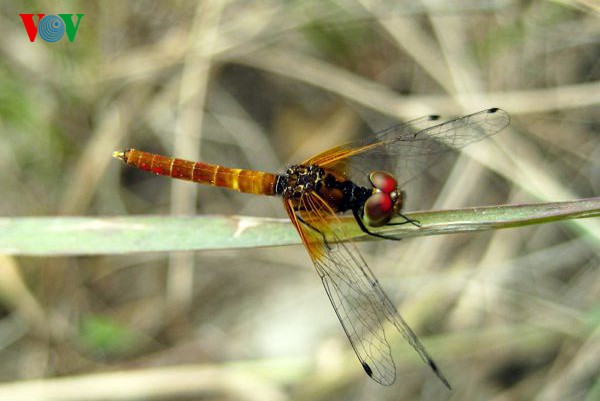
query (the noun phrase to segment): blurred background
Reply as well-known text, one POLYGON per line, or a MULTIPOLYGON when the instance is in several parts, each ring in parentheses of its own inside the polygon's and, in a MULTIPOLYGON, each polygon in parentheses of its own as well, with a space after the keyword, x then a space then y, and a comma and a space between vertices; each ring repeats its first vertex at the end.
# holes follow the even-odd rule
MULTIPOLYGON (((498 106, 512 113, 512 126, 490 140, 468 147, 464 155, 425 173, 407 187, 409 211, 511 203, 548 202, 597 196, 600 192, 600 40, 599 7, 597 1, 394 1, 363 0, 291 1, 8 1, 0 4, 0 215, 4 217, 43 216, 207 215, 211 214, 285 217, 280 201, 185 183, 132 170, 111 158, 112 151, 130 147, 211 163, 277 172, 329 147, 405 120, 432 113, 454 116, 498 106), (73 41, 30 42, 19 13, 85 13, 73 41)), ((359 244, 361 251, 406 320, 421 338, 456 390, 447 392, 397 333, 390 337, 399 376, 394 386, 382 387, 365 376, 337 320, 303 247, 167 254, 156 253, 94 257, 0 257, 0 393, 7 399, 94 400, 98 399, 257 400, 408 400, 420 399, 493 400, 591 400, 600 398, 600 225, 597 218, 488 232, 359 244)))

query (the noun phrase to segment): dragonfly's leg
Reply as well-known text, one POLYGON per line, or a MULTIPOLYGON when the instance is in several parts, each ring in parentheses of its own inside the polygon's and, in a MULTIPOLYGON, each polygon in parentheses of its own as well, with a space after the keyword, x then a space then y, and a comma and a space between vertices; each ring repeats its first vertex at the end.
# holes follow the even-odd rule
POLYGON ((386 225, 401 225, 409 223, 417 227, 421 227, 421 225, 420 221, 413 219, 412 219, 405 215, 401 213, 399 213, 397 214, 406 220, 402 222, 393 223, 389 223, 386 225))
POLYGON ((328 250, 331 250, 331 248, 327 240, 325 235, 319 230, 310 224, 305 221, 299 214, 296 214, 296 216, 301 223, 302 223, 316 232, 322 237, 324 243, 328 250))
POLYGON ((356 221, 359 226, 363 232, 369 235, 380 238, 398 241, 402 239, 398 237, 389 236, 372 232, 368 229, 363 220, 358 209, 353 209, 353 214, 356 221))

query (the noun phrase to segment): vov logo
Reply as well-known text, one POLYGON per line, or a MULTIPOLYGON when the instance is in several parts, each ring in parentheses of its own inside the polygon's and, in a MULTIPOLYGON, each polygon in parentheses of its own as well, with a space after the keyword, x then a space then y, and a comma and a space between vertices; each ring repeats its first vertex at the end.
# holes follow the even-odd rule
POLYGON ((77 14, 77 21, 74 25, 72 17, 75 14, 61 14, 55 15, 37 14, 37 26, 34 22, 34 14, 19 14, 29 37, 30 42, 34 42, 38 33, 41 38, 47 42, 55 42, 61 39, 66 32, 69 41, 73 42, 84 14, 77 14))

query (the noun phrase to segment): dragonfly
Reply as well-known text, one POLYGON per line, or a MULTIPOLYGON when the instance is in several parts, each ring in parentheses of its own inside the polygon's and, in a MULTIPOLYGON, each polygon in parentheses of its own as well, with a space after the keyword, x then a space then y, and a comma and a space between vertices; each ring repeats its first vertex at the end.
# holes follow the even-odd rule
POLYGON ((420 228, 421 223, 401 213, 405 195, 401 186, 435 163, 444 155, 497 133, 510 123, 510 115, 500 108, 491 108, 446 121, 435 115, 420 118, 327 150, 289 168, 282 174, 234 168, 168 157, 133 149, 114 152, 113 156, 136 168, 156 174, 258 195, 281 196, 284 207, 311 259, 344 331, 357 357, 368 376, 382 385, 392 385, 396 379, 396 368, 384 327, 389 324, 400 333, 447 388, 451 389, 449 382, 414 332, 398 312, 394 304, 386 294, 354 243, 348 237, 339 217, 342 212, 351 212, 361 231, 372 236, 395 240, 402 239, 372 231, 380 227, 396 224, 411 224, 420 228))

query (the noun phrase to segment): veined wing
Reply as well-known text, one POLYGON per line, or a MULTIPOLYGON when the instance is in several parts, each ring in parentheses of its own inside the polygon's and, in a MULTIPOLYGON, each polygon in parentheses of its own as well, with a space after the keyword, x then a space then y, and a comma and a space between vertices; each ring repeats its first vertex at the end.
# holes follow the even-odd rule
POLYGON ((284 200, 285 207, 305 246, 309 253, 339 320, 358 358, 368 375, 380 384, 391 385, 396 379, 396 370, 383 325, 386 320, 392 323, 446 386, 450 388, 449 383, 406 322, 401 317, 385 293, 355 246, 352 242, 341 242, 344 237, 343 229, 336 215, 326 202, 315 193, 310 192, 301 196, 299 211, 295 213, 291 201, 284 200))
POLYGON ((443 154, 461 148, 490 136, 504 129, 510 122, 510 116, 506 111, 496 108, 492 108, 444 122, 427 117, 393 127, 375 134, 365 139, 354 141, 326 151, 307 160, 302 164, 314 164, 324 167, 336 168, 343 163, 349 173, 354 178, 361 175, 365 175, 378 168, 388 170, 395 175, 399 183, 403 184, 419 174, 423 170, 435 163, 443 154))
POLYGON ((418 133, 440 123, 440 116, 436 115, 430 115, 418 118, 396 125, 391 128, 382 131, 370 138, 362 140, 352 141, 336 147, 331 148, 304 161, 302 164, 307 165, 315 164, 335 169, 341 173, 346 174, 348 170, 348 161, 351 156, 358 155, 374 148, 372 145, 382 141, 377 137, 391 131, 401 132, 406 135, 418 133))

